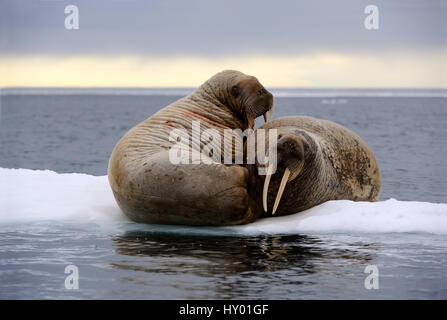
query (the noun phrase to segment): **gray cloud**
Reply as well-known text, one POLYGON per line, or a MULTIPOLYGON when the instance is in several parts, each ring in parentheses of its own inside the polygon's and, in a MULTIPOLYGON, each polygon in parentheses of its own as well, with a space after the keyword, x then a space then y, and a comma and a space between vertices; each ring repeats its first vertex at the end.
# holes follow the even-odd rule
POLYGON ((291 54, 325 50, 332 51, 419 50, 447 47, 447 3, 443 1, 396 0, 282 1, 207 1, 203 0, 187 1, 90 0, 54 1, 39 1, 7 0, 0 3, 0 55, 30 55, 125 54, 148 55, 223 55, 251 53, 268 53, 291 54), (376 4, 380 11, 380 30, 368 31, 363 27, 364 9, 367 4, 376 4), (64 7, 69 4, 78 5, 80 13, 80 30, 68 31, 64 28, 64 7))

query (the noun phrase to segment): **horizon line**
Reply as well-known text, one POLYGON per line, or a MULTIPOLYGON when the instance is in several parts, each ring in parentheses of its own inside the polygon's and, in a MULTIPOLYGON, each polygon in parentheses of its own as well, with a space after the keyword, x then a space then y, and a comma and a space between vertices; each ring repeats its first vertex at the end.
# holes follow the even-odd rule
MULTIPOLYGON (((313 98, 360 97, 434 97, 447 98, 447 88, 390 88, 369 87, 362 88, 308 87, 268 87, 274 96, 280 98, 313 98)), ((4 87, 0 89, 0 96, 35 95, 92 95, 141 96, 186 96, 198 87, 4 87)))

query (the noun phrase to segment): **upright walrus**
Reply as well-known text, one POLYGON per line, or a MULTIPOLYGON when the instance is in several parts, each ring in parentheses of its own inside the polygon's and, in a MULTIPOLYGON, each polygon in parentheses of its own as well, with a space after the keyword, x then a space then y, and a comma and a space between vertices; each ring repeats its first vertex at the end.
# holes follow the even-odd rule
MULTIPOLYGON (((340 125, 330 121, 304 116, 292 116, 275 119, 256 129, 277 130, 277 141, 276 145, 277 159, 277 171, 273 174, 268 171, 267 175, 257 175, 258 163, 250 167, 250 195, 257 201, 263 204, 264 210, 268 213, 282 215, 295 213, 305 210, 329 200, 378 201, 381 185, 381 176, 375 156, 365 142, 356 134, 340 125)), ((266 141, 270 135, 265 133, 266 141)))
MULTIPOLYGON (((207 144, 199 139, 194 139, 194 125, 200 124, 200 132, 211 130, 224 138, 224 130, 239 129, 244 132, 247 128, 253 129, 255 119, 273 109, 273 96, 260 83, 255 77, 246 75, 237 71, 227 70, 216 74, 189 95, 171 104, 131 129, 116 145, 109 160, 108 176, 116 201, 124 213, 136 222, 196 225, 222 225, 241 224, 253 221, 263 212, 261 206, 253 201, 247 192, 248 172, 245 167, 237 165, 225 165, 223 161, 218 161, 211 155, 203 155, 203 148, 211 146, 213 151, 220 150, 223 143, 213 139, 207 144), (172 162, 172 147, 179 147, 180 141, 185 141, 183 147, 177 151, 187 151, 187 163, 172 162), (207 163, 190 161, 195 155, 207 159, 207 163), (173 131, 185 133, 173 139, 171 135, 173 131)), ((238 144, 243 145, 242 137, 234 136, 240 140, 238 144)), ((230 156, 235 157, 234 145, 230 156)))

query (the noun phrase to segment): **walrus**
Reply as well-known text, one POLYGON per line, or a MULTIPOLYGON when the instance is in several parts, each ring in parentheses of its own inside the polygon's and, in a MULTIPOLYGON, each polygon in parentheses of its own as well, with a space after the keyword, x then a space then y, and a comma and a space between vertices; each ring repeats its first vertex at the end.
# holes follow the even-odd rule
MULTIPOLYGON (((207 143, 199 139, 194 139, 194 123, 199 123, 201 132, 211 131, 225 137, 224 130, 239 129, 243 131, 254 127, 255 118, 273 111, 274 98, 256 78, 233 70, 226 70, 216 74, 189 95, 167 106, 131 129, 119 140, 110 157, 108 169, 109 183, 119 207, 133 221, 146 223, 196 225, 226 225, 243 224, 256 220, 262 212, 260 205, 252 200, 247 191, 248 171, 243 165, 232 164, 228 165, 212 156, 212 152, 221 151, 222 145, 213 139, 207 143), (172 163, 173 147, 179 148, 178 152, 187 151, 186 163, 172 163), (208 163, 190 161, 197 156, 208 163), (174 130, 181 133, 175 138, 171 137, 174 130), (207 148, 210 153, 203 152, 207 148)), ((237 154, 234 138, 241 146, 243 137, 237 135, 231 138, 232 145, 231 156, 233 161, 237 154)))
MULTIPOLYGON (((333 122, 306 116, 290 116, 276 119, 261 126, 256 130, 277 130, 276 156, 276 172, 272 173, 271 164, 266 175, 258 175, 257 170, 264 165, 257 163, 250 166, 250 194, 255 201, 263 203, 264 215, 285 215, 299 212, 330 200, 376 201, 380 198, 381 176, 376 158, 368 146, 358 135, 344 127, 333 122)), ((265 139, 268 140, 269 135, 265 133, 265 139)))

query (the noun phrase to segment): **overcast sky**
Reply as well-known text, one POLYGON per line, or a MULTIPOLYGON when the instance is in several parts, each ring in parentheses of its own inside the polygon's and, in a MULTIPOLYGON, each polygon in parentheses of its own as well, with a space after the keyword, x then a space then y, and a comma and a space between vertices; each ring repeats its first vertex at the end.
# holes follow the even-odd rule
POLYGON ((190 1, 104 0, 66 1, 44 0, 1 0, 0 5, 0 86, 185 86, 196 85, 223 68, 238 68, 258 76, 260 80, 273 86, 346 87, 447 87, 446 71, 447 49, 447 1, 397 0, 262 1, 210 1, 200 0, 190 1), (368 30, 364 27, 365 7, 371 3, 379 8, 379 30, 368 30), (64 7, 74 3, 79 9, 79 30, 66 30, 64 7), (119 71, 122 76, 111 79, 119 71))

